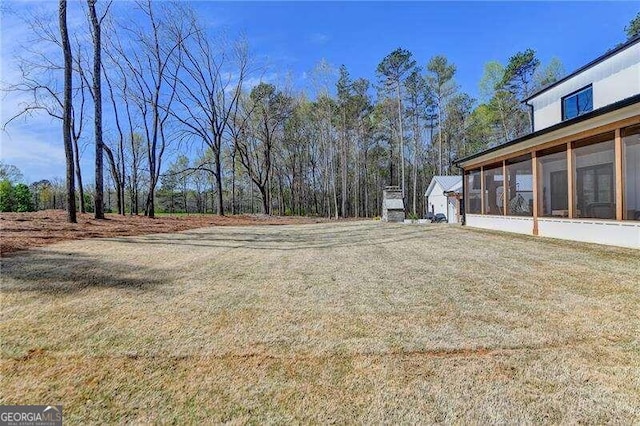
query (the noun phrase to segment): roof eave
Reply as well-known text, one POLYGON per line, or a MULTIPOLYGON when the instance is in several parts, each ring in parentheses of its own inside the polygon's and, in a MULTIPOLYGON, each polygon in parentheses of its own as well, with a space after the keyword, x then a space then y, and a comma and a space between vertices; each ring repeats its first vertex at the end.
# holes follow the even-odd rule
POLYGON ((608 51, 602 55, 560 79, 539 90, 523 100, 522 103, 529 104, 529 101, 579 74, 611 57, 620 52, 632 46, 640 41, 640 34, 634 37, 608 51))
POLYGON ((526 141, 591 119, 635 104, 640 102, 640 94, 633 96, 582 115, 574 118, 540 130, 512 140, 508 142, 460 159, 456 159, 453 164, 460 167, 462 164, 474 159, 526 141))

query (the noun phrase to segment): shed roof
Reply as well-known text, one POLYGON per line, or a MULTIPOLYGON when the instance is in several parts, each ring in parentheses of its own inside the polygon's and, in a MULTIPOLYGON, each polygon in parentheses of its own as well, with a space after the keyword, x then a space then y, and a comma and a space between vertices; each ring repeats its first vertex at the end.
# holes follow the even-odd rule
POLYGON ((433 191, 437 182, 444 192, 454 191, 462 188, 462 176, 434 176, 431 181, 425 193, 425 196, 430 196, 433 191))

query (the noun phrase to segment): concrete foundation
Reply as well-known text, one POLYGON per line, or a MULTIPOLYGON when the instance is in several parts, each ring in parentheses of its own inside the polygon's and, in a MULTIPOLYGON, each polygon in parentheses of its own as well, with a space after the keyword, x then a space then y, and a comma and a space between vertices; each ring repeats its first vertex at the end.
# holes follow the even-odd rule
MULTIPOLYGON (((640 249, 640 223, 636 221, 615 221, 611 220, 554 218, 540 217, 538 221, 538 236, 616 246, 640 249)), ((532 235, 534 231, 534 220, 530 217, 498 216, 486 215, 466 214, 466 225, 471 227, 511 232, 532 235)))

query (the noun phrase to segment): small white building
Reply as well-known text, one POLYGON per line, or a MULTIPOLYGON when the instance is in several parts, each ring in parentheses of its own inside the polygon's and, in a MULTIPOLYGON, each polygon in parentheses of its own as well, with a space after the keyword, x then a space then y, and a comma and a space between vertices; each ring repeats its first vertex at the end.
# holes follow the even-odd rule
POLYGON ((427 210, 428 213, 436 214, 441 213, 446 216, 449 223, 457 223, 459 215, 459 199, 462 193, 462 176, 434 176, 431 181, 425 193, 427 210))

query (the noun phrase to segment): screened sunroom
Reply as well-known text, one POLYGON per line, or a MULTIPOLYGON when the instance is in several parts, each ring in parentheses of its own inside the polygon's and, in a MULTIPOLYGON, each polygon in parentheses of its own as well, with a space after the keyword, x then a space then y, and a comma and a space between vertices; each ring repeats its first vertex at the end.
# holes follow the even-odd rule
POLYGON ((593 112, 566 123, 537 132, 515 141, 458 161, 464 172, 463 186, 464 198, 464 223, 468 226, 615 245, 640 248, 640 95, 613 105, 609 108, 593 112))
POLYGON ((534 93, 525 100, 531 111, 532 133, 455 162, 463 171, 463 223, 468 226, 636 248, 640 248, 640 35, 617 46, 574 72, 534 93))

